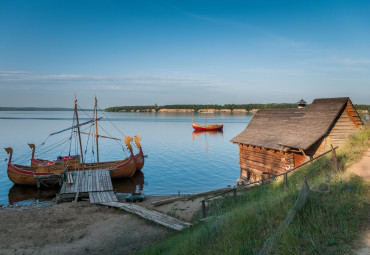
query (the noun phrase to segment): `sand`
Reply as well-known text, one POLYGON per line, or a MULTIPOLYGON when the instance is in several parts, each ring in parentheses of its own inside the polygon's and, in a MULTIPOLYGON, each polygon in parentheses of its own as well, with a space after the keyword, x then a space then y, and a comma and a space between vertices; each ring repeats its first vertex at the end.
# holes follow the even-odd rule
MULTIPOLYGON (((98 205, 91 204, 87 201, 80 201, 76 203, 70 202, 40 206, 19 208, 10 208, 0 209, 0 254, 130 254, 135 253, 153 244, 161 241, 177 233, 176 232, 121 210, 98 205)), ((182 202, 177 202, 153 208, 151 201, 161 200, 168 197, 150 197, 138 205, 163 212, 187 221, 191 221, 193 216, 200 208, 199 199, 182 202)))

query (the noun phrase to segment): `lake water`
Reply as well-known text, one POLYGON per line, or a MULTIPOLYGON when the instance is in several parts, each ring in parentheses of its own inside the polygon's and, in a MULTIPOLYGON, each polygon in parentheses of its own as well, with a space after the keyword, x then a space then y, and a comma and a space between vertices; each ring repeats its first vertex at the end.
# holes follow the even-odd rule
MULTIPOLYGON (((142 172, 137 174, 133 177, 114 181, 114 187, 118 193, 130 193, 142 188, 145 195, 192 194, 235 185, 240 173, 238 162, 238 147, 229 140, 245 129, 252 116, 243 114, 208 114, 208 123, 220 123, 224 120, 224 132, 194 133, 192 127, 192 118, 199 124, 204 123, 205 114, 141 113, 129 113, 110 113, 98 114, 103 117, 99 124, 99 134, 121 138, 125 135, 131 136, 138 135, 142 137, 141 143, 144 153, 147 157, 142 172)), ((31 151, 26 143, 34 143, 36 147, 36 157, 51 160, 55 160, 58 155, 80 154, 78 144, 66 142, 57 148, 56 145, 72 133, 69 131, 49 137, 50 133, 71 127, 73 118, 73 112, 67 111, 0 111, 0 204, 32 203, 50 199, 55 196, 57 190, 51 191, 43 189, 39 194, 36 187, 14 186, 7 176, 7 162, 8 156, 2 148, 12 147, 14 151, 13 158, 19 164, 30 165, 31 151), (40 146, 46 140, 45 145, 40 146)), ((127 157, 128 153, 123 151, 121 145, 113 140, 107 139, 99 139, 99 157, 101 162, 121 159, 127 157)), ((92 163, 95 159, 96 150, 93 146, 91 137, 83 136, 83 150, 87 152, 85 158, 92 163)), ((80 113, 80 123, 91 119, 86 115, 80 113)), ((93 116, 92 112, 84 113, 93 116)))

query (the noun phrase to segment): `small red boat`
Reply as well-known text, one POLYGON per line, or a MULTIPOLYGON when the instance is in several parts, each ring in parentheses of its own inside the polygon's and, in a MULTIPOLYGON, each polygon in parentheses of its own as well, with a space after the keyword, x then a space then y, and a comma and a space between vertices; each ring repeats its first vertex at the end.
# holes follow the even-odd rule
POLYGON ((222 122, 222 124, 209 124, 208 127, 205 123, 205 126, 202 126, 195 123, 193 119, 193 123, 192 125, 195 131, 222 131, 223 129, 223 123, 225 122, 222 122))

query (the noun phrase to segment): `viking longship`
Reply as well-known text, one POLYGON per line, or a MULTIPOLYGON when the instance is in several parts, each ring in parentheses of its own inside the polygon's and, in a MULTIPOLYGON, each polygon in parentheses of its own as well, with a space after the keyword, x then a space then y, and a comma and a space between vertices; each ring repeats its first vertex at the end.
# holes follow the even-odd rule
MULTIPOLYGON (((144 165, 144 155, 140 143, 141 137, 135 135, 135 143, 139 150, 139 151, 135 156, 131 144, 133 138, 126 136, 124 141, 129 151, 129 156, 121 160, 102 162, 99 161, 99 147, 98 138, 105 138, 112 139, 116 141, 121 141, 121 139, 115 138, 108 136, 103 136, 98 134, 98 121, 103 117, 97 118, 97 101, 95 96, 95 107, 94 111, 95 115, 94 119, 79 124, 78 116, 77 99, 75 99, 75 105, 74 118, 72 127, 50 134, 49 137, 70 130, 77 136, 80 149, 80 154, 64 156, 60 156, 55 160, 48 160, 36 158, 35 157, 36 148, 34 144, 28 144, 32 150, 31 166, 27 166, 13 163, 12 158, 13 152, 12 148, 4 148, 9 155, 8 167, 7 171, 9 179, 15 184, 28 185, 37 185, 37 177, 44 176, 60 175, 65 171, 88 170, 106 169, 110 170, 111 179, 126 177, 130 177, 134 175, 136 171, 140 171, 144 165), (81 134, 95 137, 96 157, 96 162, 84 162, 84 155, 81 140, 81 134), (88 125, 89 124, 95 125, 95 134, 93 133, 81 132, 80 127, 88 125)), ((71 140, 72 135, 69 140, 71 140)))

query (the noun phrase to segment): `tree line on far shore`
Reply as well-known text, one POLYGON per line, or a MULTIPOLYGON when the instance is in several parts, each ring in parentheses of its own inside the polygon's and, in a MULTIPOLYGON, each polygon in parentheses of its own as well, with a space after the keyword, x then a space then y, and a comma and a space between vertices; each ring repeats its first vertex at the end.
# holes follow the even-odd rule
MULTIPOLYGON (((156 105, 136 106, 122 106, 110 107, 105 109, 106 112, 117 112, 124 111, 129 112, 134 111, 134 112, 138 111, 140 112, 151 111, 153 110, 157 112, 162 109, 191 109, 197 112, 201 109, 213 109, 220 110, 227 109, 225 110, 243 109, 247 111, 250 111, 254 109, 265 109, 288 108, 297 108, 299 104, 293 103, 271 103, 267 104, 230 104, 220 105, 216 104, 202 105, 193 104, 175 105, 166 105, 160 106, 156 105)), ((357 110, 368 110, 370 113, 370 105, 355 105, 357 110)))

